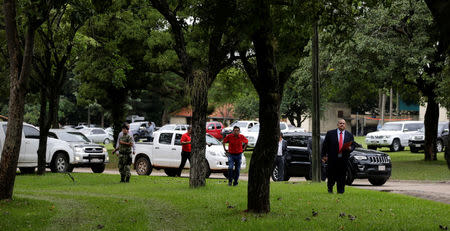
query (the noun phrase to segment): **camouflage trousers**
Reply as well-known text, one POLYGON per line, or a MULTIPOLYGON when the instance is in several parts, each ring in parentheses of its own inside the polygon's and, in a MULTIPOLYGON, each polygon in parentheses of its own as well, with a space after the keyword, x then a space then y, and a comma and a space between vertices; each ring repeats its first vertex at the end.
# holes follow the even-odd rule
POLYGON ((130 168, 131 170, 130 163, 129 165, 128 160, 129 154, 119 154, 119 158, 118 165, 119 171, 121 175, 121 176, 130 177, 131 175, 130 168))

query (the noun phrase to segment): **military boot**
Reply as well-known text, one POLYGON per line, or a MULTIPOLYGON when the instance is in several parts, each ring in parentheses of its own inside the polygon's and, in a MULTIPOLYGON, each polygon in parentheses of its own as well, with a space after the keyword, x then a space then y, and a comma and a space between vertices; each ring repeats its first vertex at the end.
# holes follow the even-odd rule
POLYGON ((123 182, 125 182, 125 176, 123 175, 121 175, 121 182, 120 180, 121 184, 123 182))
POLYGON ((127 183, 129 183, 130 177, 131 176, 126 176, 125 181, 127 183))

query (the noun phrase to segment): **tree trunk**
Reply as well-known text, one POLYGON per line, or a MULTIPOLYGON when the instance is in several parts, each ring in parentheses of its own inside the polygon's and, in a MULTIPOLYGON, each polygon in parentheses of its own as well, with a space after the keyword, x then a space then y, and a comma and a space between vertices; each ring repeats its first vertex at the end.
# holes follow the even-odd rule
MULTIPOLYGON (((296 118, 292 115, 288 115, 287 117, 289 121, 292 125, 296 126, 295 119, 296 118)), ((298 122, 297 123, 298 125, 298 122)))
POLYGON ((8 126, 2 152, 0 166, 0 200, 12 198, 18 160, 22 137, 23 119, 26 90, 26 82, 30 74, 33 54, 34 38, 36 28, 33 24, 33 19, 28 18, 29 21, 26 29, 24 54, 22 59, 20 48, 20 43, 18 37, 16 18, 16 8, 15 1, 11 0, 4 0, 4 16, 6 36, 9 56, 10 80, 10 92, 8 113, 8 126))
POLYGON ((206 79, 207 79, 206 73, 202 71, 195 71, 193 75, 193 82, 187 86, 189 86, 188 90, 190 94, 192 107, 192 145, 190 171, 190 182, 189 180, 190 187, 195 188, 207 185, 206 184, 206 173, 209 167, 209 166, 205 157, 206 142, 205 138, 206 130, 206 126, 207 108, 208 104, 207 97, 208 91, 206 79))
POLYGON ((38 157, 38 165, 37 174, 42 176, 45 172, 46 163, 46 148, 48 132, 47 125, 48 118, 47 113, 47 97, 46 90, 42 88, 40 91, 40 107, 39 124, 40 130, 39 145, 37 153, 38 157))
POLYGON ((55 96, 51 96, 56 98, 54 98, 55 101, 54 105, 54 109, 50 110, 49 110, 52 114, 52 119, 51 121, 52 125, 51 127, 55 129, 58 129, 59 127, 59 118, 58 118, 60 97, 60 91, 58 90, 55 96))
POLYGON ((385 111, 386 99, 386 95, 384 92, 382 95, 382 101, 380 110, 381 112, 381 125, 384 125, 385 115, 385 111))
POLYGON ((258 213, 266 213, 270 212, 270 177, 273 170, 273 163, 278 147, 279 131, 279 120, 280 98, 281 98, 279 94, 269 94, 265 95, 260 95, 260 108, 259 112, 260 126, 258 141, 253 152, 250 163, 248 189, 248 211, 258 213))
POLYGON ((438 129, 439 111, 439 105, 436 101, 435 95, 429 95, 427 98, 427 106, 425 114, 424 122, 425 128, 425 148, 424 146, 425 154, 425 160, 429 161, 430 160, 437 160, 436 149, 437 133, 438 129))

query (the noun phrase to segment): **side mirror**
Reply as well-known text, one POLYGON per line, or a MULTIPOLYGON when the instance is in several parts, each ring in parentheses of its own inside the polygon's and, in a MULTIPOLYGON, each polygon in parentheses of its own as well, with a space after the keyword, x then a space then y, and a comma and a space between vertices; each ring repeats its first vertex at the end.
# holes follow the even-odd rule
POLYGON ((211 147, 213 145, 211 143, 207 143, 208 147, 211 147))

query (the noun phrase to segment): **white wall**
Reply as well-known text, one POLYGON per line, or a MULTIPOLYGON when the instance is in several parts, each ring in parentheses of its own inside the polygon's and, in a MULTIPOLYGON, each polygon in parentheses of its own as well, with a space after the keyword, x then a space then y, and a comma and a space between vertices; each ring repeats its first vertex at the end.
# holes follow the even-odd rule
MULTIPOLYGON (((449 121, 449 118, 447 116, 447 110, 445 108, 441 107, 440 106, 439 113, 439 122, 444 122, 449 121)), ((426 103, 425 106, 420 106, 419 111, 419 119, 420 121, 424 121, 425 114, 426 110, 426 103)))
MULTIPOLYGON (((338 112, 339 111, 343 111, 343 118, 346 119, 347 125, 346 130, 351 131, 351 121, 347 120, 347 119, 347 118, 351 118, 351 108, 346 105, 347 104, 339 103, 328 103, 325 108, 327 108, 322 112, 320 122, 320 132, 323 133, 328 131, 329 130, 337 128, 338 112)), ((305 131, 311 132, 312 130, 312 118, 308 118, 303 122, 301 127, 305 129, 305 131)))
POLYGON ((173 124, 187 124, 187 121, 185 117, 175 117, 171 116, 169 121, 171 121, 168 123, 173 124))

